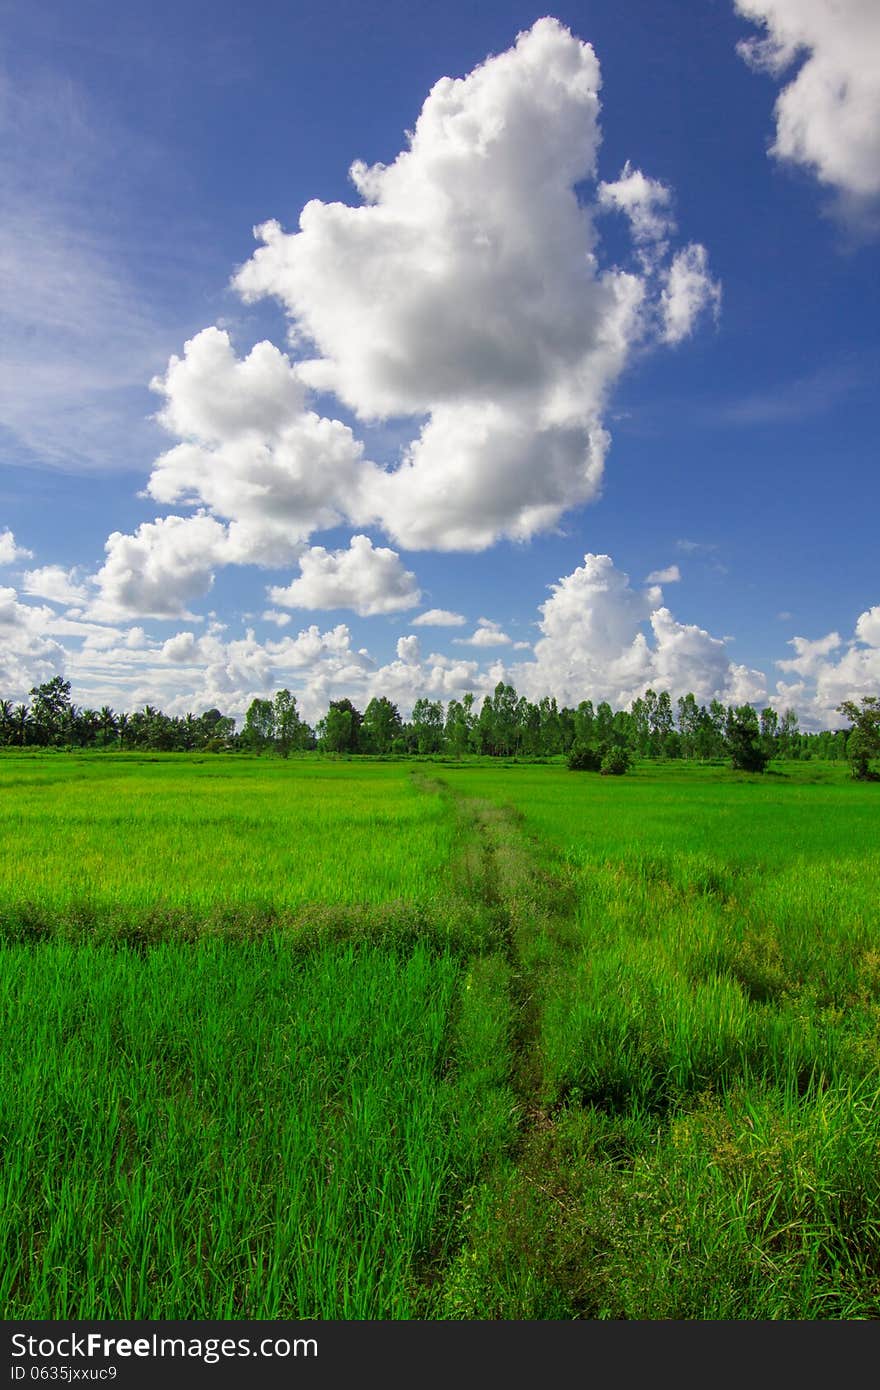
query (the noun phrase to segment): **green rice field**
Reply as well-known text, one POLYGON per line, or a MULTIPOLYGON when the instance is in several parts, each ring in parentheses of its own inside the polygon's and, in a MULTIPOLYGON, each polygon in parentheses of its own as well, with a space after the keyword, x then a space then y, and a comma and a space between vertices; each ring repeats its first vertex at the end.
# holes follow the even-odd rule
POLYGON ((315 903, 342 906, 424 902, 434 896, 456 838, 456 821, 439 795, 417 791, 403 766, 374 763, 367 779, 355 765, 330 761, 133 755, 4 758, 0 766, 0 928, 7 935, 30 926, 68 935, 84 922, 88 933, 126 931, 164 919, 199 933, 215 919, 224 927, 261 921, 273 926, 315 903))
POLYGON ((880 812, 877 785, 853 783, 839 764, 778 763, 762 778, 711 765, 644 763, 623 779, 569 772, 562 764, 91 754, 0 758, 0 1304, 9 1318, 624 1319, 873 1319, 880 1315, 880 812))

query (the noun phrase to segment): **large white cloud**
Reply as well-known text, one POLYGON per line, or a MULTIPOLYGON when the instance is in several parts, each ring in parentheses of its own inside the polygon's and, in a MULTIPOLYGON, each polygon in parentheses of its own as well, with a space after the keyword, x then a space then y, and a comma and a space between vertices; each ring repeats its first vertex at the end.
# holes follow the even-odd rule
POLYGON ((362 616, 390 613, 414 607, 421 596, 414 574, 404 568, 397 553, 391 549, 374 546, 366 535, 354 535, 348 549, 332 552, 319 545, 305 551, 300 558, 300 577, 285 587, 270 587, 268 596, 272 602, 286 607, 310 609, 348 608, 362 616))
MULTIPOLYGON (((409 415, 421 423, 396 470, 364 472, 360 495, 350 491, 362 524, 372 520, 407 548, 481 549, 503 536, 524 538, 553 526, 564 511, 597 495, 609 439, 601 420, 606 398, 637 340, 650 331, 675 342, 692 328, 699 305, 698 279, 703 274, 706 296, 714 294, 702 248, 688 247, 686 286, 676 260, 660 274, 660 253, 635 271, 599 268, 593 218, 577 192, 596 173, 600 72, 594 52, 554 19, 544 18, 519 36, 514 47, 482 64, 463 79, 441 78, 427 97, 406 149, 390 164, 350 169, 362 205, 311 201, 302 211, 298 231, 287 235, 275 221, 256 229, 263 244, 234 280, 246 300, 275 295, 287 308, 295 341, 316 354, 296 367, 299 380, 336 395, 365 420, 409 415), (669 313, 660 305, 664 285, 674 301, 669 313)), ((670 193, 628 167, 616 185, 604 185, 599 201, 630 215, 638 248, 670 193)))
POLYGON ((675 697, 691 692, 702 702, 717 698, 738 703, 763 697, 764 677, 730 661, 725 643, 697 626, 679 623, 662 603, 662 590, 656 585, 640 591, 632 588, 627 575, 616 568, 608 555, 586 554, 583 564, 552 587, 552 596, 540 607, 542 637, 534 646, 535 660, 513 668, 515 675, 532 698, 554 694, 563 703, 576 704, 584 699, 607 700, 614 708, 624 708, 649 687, 668 690, 675 697), (649 623, 654 641, 650 642, 645 631, 649 623))
POLYGON ((310 411, 296 368, 271 342, 259 342, 243 360, 237 359, 226 331, 208 327, 186 343, 183 358, 172 358, 165 376, 154 380, 151 387, 165 398, 158 419, 183 441, 156 460, 146 492, 158 503, 203 505, 221 519, 231 522, 228 562, 278 566, 294 561, 311 532, 357 517, 364 509, 359 494, 378 471, 362 459, 362 447, 346 425, 310 411))
POLYGON ((875 0, 734 0, 739 13, 764 27, 765 38, 745 40, 738 48, 751 64, 775 74, 783 74, 799 57, 803 61, 776 101, 776 136, 770 151, 779 158, 804 165, 824 184, 836 189, 853 210, 863 209, 880 198, 880 7, 875 0))
POLYGON ((202 512, 187 517, 169 516, 141 524, 134 534, 112 532, 106 543, 107 560, 94 578, 99 593, 91 606, 91 615, 99 619, 113 621, 128 615, 164 618, 185 615, 191 602, 206 595, 212 586, 215 567, 228 562, 231 546, 228 529, 212 517, 202 512))

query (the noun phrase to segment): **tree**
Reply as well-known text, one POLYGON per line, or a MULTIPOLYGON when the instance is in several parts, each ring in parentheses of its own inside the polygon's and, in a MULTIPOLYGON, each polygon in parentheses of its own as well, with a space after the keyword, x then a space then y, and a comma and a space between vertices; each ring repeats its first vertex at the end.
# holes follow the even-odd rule
POLYGON ((360 749, 360 731, 363 717, 348 698, 330 702, 328 713, 318 726, 321 747, 327 751, 339 753, 357 753, 360 749))
POLYGON ((99 723, 98 731, 100 736, 101 746, 106 747, 115 740, 118 730, 117 719, 111 707, 105 705, 100 708, 98 717, 99 723))
POLYGON ((28 734, 32 727, 31 712, 27 704, 19 702, 12 711, 12 728, 14 742, 22 748, 28 740, 28 734))
POLYGON ((494 738, 497 752, 504 755, 509 755, 514 752, 517 740, 518 723, 517 708, 518 703, 515 689, 512 685, 498 682, 495 688, 492 702, 494 721, 494 738))
POLYGON ((491 698, 487 694, 484 698, 476 724, 475 735, 478 753, 485 755, 492 755, 496 753, 494 704, 491 698))
POLYGON ((727 712, 725 734, 734 769, 762 773, 769 759, 759 742, 760 730, 757 713, 751 705, 746 704, 735 708, 731 707, 727 712))
POLYGON ((650 719, 652 738, 652 742, 658 755, 673 756, 680 752, 680 745, 670 738, 674 731, 674 719, 670 695, 668 691, 661 691, 658 696, 656 706, 650 719))
POLYGON ((587 745, 591 744, 595 716, 592 701, 584 700, 579 703, 575 711, 574 724, 574 739, 576 744, 587 745))
POLYGON ((422 697, 414 703, 410 723, 411 730, 418 754, 432 754, 442 750, 444 729, 444 716, 442 703, 422 697))
POLYGON ((271 745, 275 736, 275 715, 272 702, 267 699, 255 698, 246 711, 244 727, 242 733, 242 742, 247 748, 259 754, 271 745))
POLYGON ((555 697, 543 697, 539 703, 541 750, 543 754, 551 756, 563 752, 563 730, 555 697))
POLYGON ((372 698, 366 708, 363 718, 362 732, 367 744, 368 750, 380 754, 391 752, 395 740, 399 737, 402 731, 402 722, 398 707, 387 698, 383 696, 372 698))
POLYGON ((760 728, 762 748, 771 757, 776 753, 779 727, 779 721, 777 713, 774 709, 768 707, 761 711, 760 722, 760 728))
POLYGON ((455 699, 450 700, 447 709, 444 736, 449 750, 459 758, 468 751, 473 725, 473 694, 467 694, 462 702, 455 699))
POLYGON ((681 737, 683 754, 687 759, 695 756, 698 744, 698 737, 701 713, 693 693, 689 692, 677 700, 678 719, 678 726, 681 737))
POLYGON ((853 778, 857 780, 880 780, 880 776, 870 768, 870 759, 880 757, 880 696, 864 696, 861 701, 861 707, 851 700, 843 701, 836 710, 845 716, 853 726, 847 741, 846 750, 853 778))
POLYGON ((70 721, 70 742, 86 747, 91 746, 95 741, 100 724, 100 716, 98 711, 88 707, 76 712, 75 707, 71 706, 72 717, 70 721))
POLYGON ((37 741, 43 744, 55 744, 60 740, 65 724, 71 713, 71 684, 60 676, 54 676, 50 681, 32 688, 29 693, 33 697, 31 705, 31 720, 36 729, 37 741))
POLYGON ((798 732, 798 716, 795 710, 788 707, 784 712, 778 727, 777 745, 780 756, 791 759, 795 751, 794 742, 798 732))
POLYGON ((273 708, 275 748, 284 759, 288 757, 291 750, 303 748, 308 731, 298 712, 296 698, 287 688, 276 691, 273 708))
POLYGON ((523 697, 518 701, 518 726, 519 746, 526 755, 536 755, 542 751, 541 732, 541 712, 539 706, 523 697))
POLYGON ((603 701, 596 707, 594 725, 594 739, 599 745, 611 742, 613 733, 613 711, 608 701, 603 701))

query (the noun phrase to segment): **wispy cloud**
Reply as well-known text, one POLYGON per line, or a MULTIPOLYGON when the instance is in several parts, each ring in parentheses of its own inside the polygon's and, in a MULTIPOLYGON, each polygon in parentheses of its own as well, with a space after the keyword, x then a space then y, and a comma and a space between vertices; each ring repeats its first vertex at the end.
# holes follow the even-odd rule
POLYGON ((159 437, 148 418, 153 405, 145 385, 176 339, 180 325, 163 324, 150 306, 141 259, 147 254, 132 198, 137 168, 150 162, 139 137, 121 129, 105 130, 83 91, 53 72, 31 73, 0 69, 0 198, 4 207, 0 233, 0 426, 22 461, 78 468, 139 466, 159 437))
POLYGON ((683 538, 676 541, 676 548, 680 551, 687 554, 707 554, 716 551, 718 546, 714 543, 697 541, 690 539, 683 538))
POLYGON ((766 388, 725 404, 719 404, 712 412, 713 422, 742 426, 785 424, 813 418, 834 409, 840 402, 871 382, 877 383, 878 364, 846 362, 841 364, 826 365, 811 373, 785 382, 771 384, 766 388))

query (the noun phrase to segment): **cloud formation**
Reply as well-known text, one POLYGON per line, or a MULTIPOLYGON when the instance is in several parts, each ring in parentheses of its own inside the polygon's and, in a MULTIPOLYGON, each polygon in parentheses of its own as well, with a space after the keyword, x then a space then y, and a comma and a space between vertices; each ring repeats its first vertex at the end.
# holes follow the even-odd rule
POLYGON ((708 272, 708 257, 705 247, 699 244, 692 244, 675 254, 669 267, 663 274, 663 287, 660 299, 660 311, 662 322, 662 338, 667 344, 676 345, 691 335, 700 316, 708 310, 717 321, 721 305, 721 288, 719 283, 712 280, 708 272))
POLYGON ((56 615, 50 608, 21 603, 14 588, 3 586, 0 590, 0 690, 3 698, 22 700, 31 687, 47 680, 65 669, 66 654, 63 646, 52 637, 45 635, 56 615))
POLYGON ((266 340, 239 356, 224 328, 211 326, 194 335, 150 386, 161 399, 156 420, 176 441, 155 460, 144 494, 172 513, 109 537, 90 614, 101 621, 185 616, 209 592, 220 565, 300 566, 300 577, 269 591, 276 606, 349 607, 361 616, 402 610, 419 602, 418 586, 392 549, 375 549, 363 529, 377 527, 407 549, 481 550, 505 537, 523 540, 555 526, 564 512, 597 496, 610 439, 602 418, 609 393, 637 345, 680 342, 719 297, 702 245, 672 253, 671 189, 626 164, 619 180, 594 187, 592 207, 583 190, 595 179, 601 75, 594 51, 553 18, 544 18, 462 79, 442 78, 428 94, 407 146, 391 164, 350 167, 360 204, 308 202, 293 234, 271 221, 256 230, 262 245, 234 278, 246 302, 270 295, 283 303, 296 360, 266 340), (314 391, 333 396, 360 421, 407 420, 413 436, 390 467, 369 460, 351 425, 320 414, 310 405, 314 391), (623 211, 632 231, 633 267, 600 267, 595 214, 623 211), (348 552, 307 546, 314 533, 345 525, 356 531, 348 552))
POLYGON ((80 580, 79 572, 76 568, 68 570, 59 565, 50 565, 25 571, 21 579, 21 588, 24 593, 31 596, 41 597, 63 606, 87 604, 90 596, 88 589, 80 580))
POLYGON ((772 702, 777 708, 796 707, 805 725, 816 727, 846 727, 846 721, 836 712, 838 704, 847 699, 859 700, 866 695, 876 695, 880 685, 880 604, 862 612, 857 620, 852 637, 845 641, 837 631, 812 640, 796 635, 789 643, 796 655, 776 662, 779 669, 796 679, 778 683, 772 702))
POLYGON ((512 640, 501 628, 497 622, 484 617, 479 617, 475 632, 468 638, 453 638, 454 645, 466 645, 483 648, 510 645, 512 640))
POLYGON ((165 399, 157 417, 163 426, 183 441, 157 459, 145 490, 157 503, 201 506, 230 524, 227 562, 279 566, 295 560, 310 534, 358 515, 357 497, 375 469, 362 462, 362 447, 344 423, 321 417, 307 407, 305 389, 289 359, 270 342, 259 342, 244 359, 237 359, 227 332, 211 326, 186 343, 183 358, 172 357, 165 375, 154 379, 151 388, 165 399))
POLYGON ((314 609, 348 608, 362 616, 392 613, 414 607, 421 597, 414 573, 405 570, 397 553, 389 548, 375 548, 367 535, 353 535, 348 549, 331 552, 320 546, 313 547, 300 556, 300 577, 285 587, 271 587, 268 592, 270 601, 283 607, 314 609))
POLYGON ((132 616, 163 618, 188 615, 188 605, 207 594, 212 586, 216 567, 227 562, 231 548, 229 530, 203 511, 189 517, 170 516, 141 524, 134 534, 112 532, 105 545, 107 559, 95 577, 98 595, 90 607, 91 617, 110 622, 132 616))
POLYGON ((780 77, 800 58, 798 70, 778 96, 775 108, 776 130, 771 153, 780 159, 801 165, 841 196, 843 208, 856 216, 876 207, 880 194, 880 9, 874 0, 735 0, 737 11, 763 28, 766 36, 744 40, 737 49, 752 66, 780 77))
MULTIPOLYGON (((462 79, 441 78, 425 101, 407 146, 390 165, 352 164, 351 176, 362 201, 359 206, 311 201, 302 211, 298 231, 288 234, 274 221, 255 229, 262 245, 233 281, 247 301, 273 295, 285 306, 296 346, 316 353, 296 366, 301 382, 337 396, 364 421, 408 416, 423 421, 396 468, 364 475, 354 524, 378 523, 399 543, 411 549, 483 549, 503 537, 523 539, 554 526, 564 511, 597 496, 609 439, 601 419, 605 402, 634 345, 651 335, 676 343, 693 328, 701 300, 715 296, 703 247, 690 246, 661 271, 659 246, 648 270, 599 269, 593 216, 576 191, 595 175, 601 77, 594 51, 554 19, 544 18, 518 37, 514 47, 480 65, 462 79)), ((637 248, 661 225, 668 190, 627 166, 616 184, 603 184, 597 203, 622 208, 630 218, 637 248)))
POLYGON ((459 627, 464 625, 467 619, 462 615, 451 611, 437 608, 428 610, 412 620, 412 626, 444 626, 459 627))
POLYGON ((13 532, 7 528, 0 532, 0 565, 11 565, 22 559, 32 558, 32 552, 20 546, 16 542, 13 532))
POLYGON ((662 601, 662 590, 655 584, 643 590, 632 589, 627 574, 617 569, 608 555, 587 554, 582 565, 553 585, 551 597, 540 606, 542 638, 534 645, 535 660, 513 669, 532 698, 553 694, 562 702, 576 704, 585 699, 606 700, 615 708, 626 707, 649 687, 669 690, 674 698, 692 691, 700 703, 716 698, 737 703, 764 697, 764 675, 732 663, 723 641, 697 626, 679 623, 662 601))

